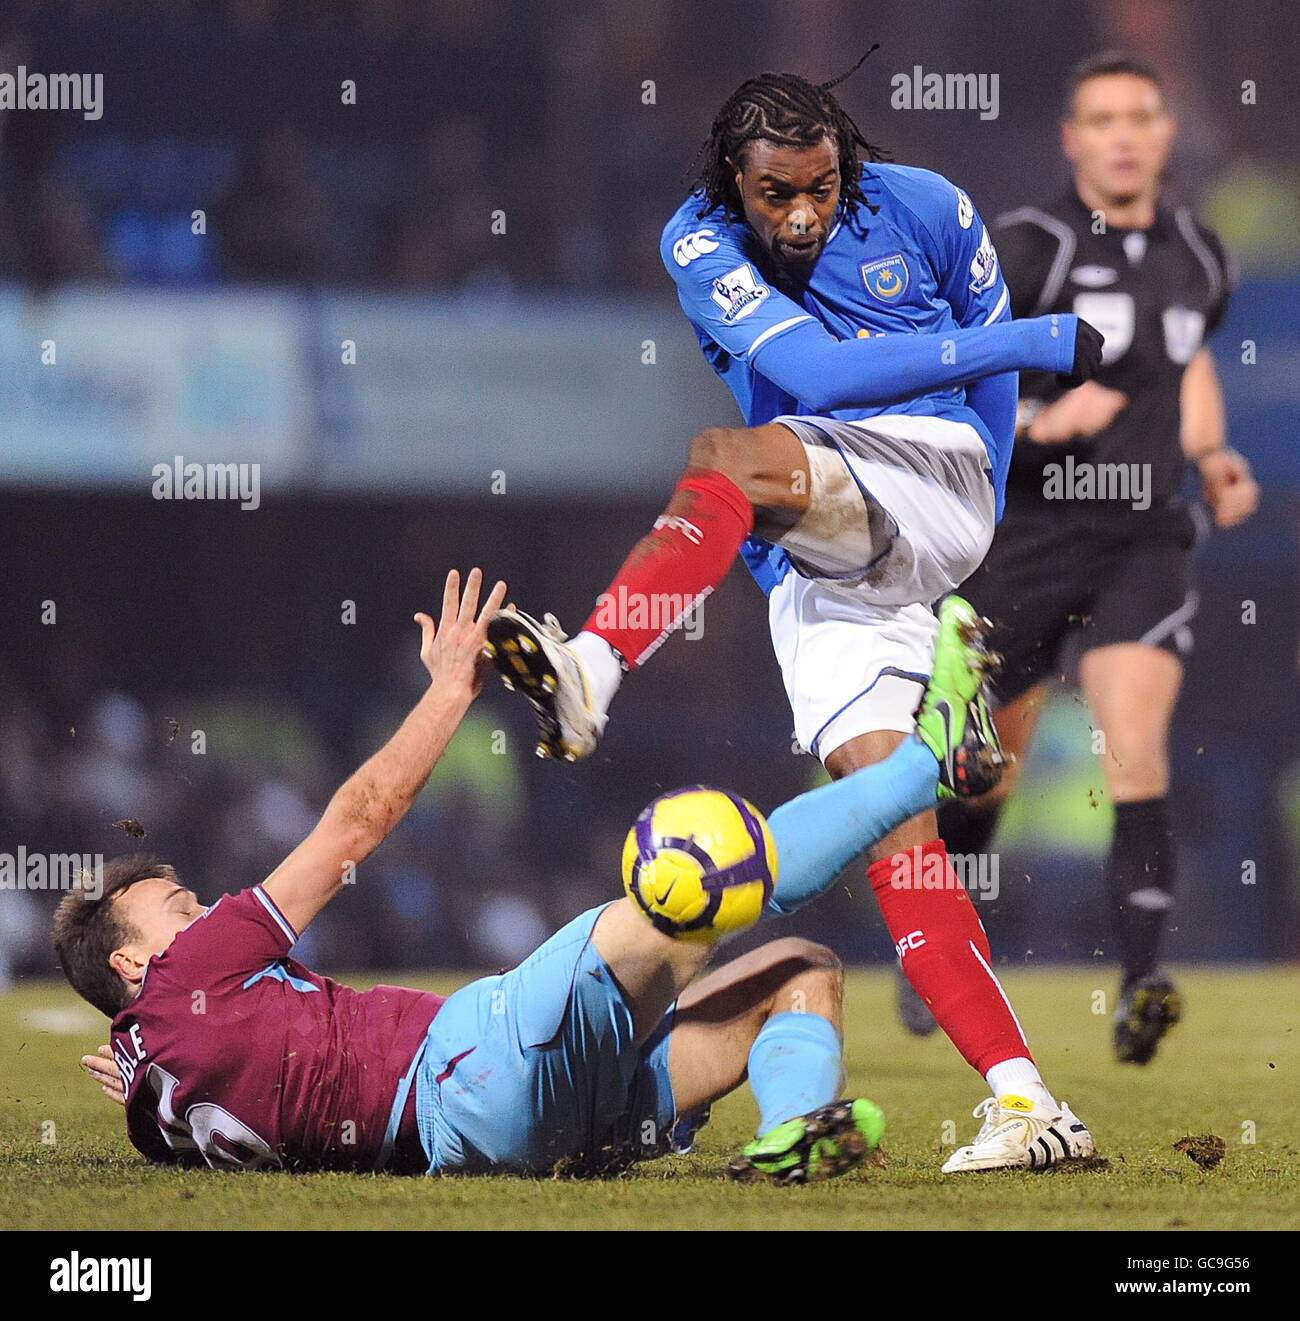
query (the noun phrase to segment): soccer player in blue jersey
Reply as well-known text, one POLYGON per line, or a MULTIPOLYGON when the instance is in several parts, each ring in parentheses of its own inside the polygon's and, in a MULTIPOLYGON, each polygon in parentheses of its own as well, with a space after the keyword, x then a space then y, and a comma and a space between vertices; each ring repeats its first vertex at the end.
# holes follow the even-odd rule
MULTIPOLYGON (((501 613, 488 630, 503 677, 528 698, 540 722, 540 752, 574 759, 594 749, 622 675, 644 663, 682 618, 717 588, 739 551, 767 596, 770 626, 800 741, 837 779, 885 758, 909 735, 931 663, 937 625, 933 605, 979 566, 994 536, 1014 438, 1018 369, 1038 368, 1080 384, 1100 367, 1101 335, 1069 313, 1014 322, 992 240, 969 195, 936 173, 881 161, 830 91, 790 74, 764 74, 738 87, 713 122, 697 188, 667 223, 660 252, 704 355, 732 391, 747 426, 708 428, 691 441, 689 462, 664 512, 633 551, 575 639, 512 608, 501 613)), ((949 862, 930 809, 886 835, 871 850, 869 876, 908 980, 968 1062, 985 1078, 994 1097, 976 1110, 986 1121, 975 1144, 956 1153, 946 1169, 1020 1163, 1003 1138, 1018 1114, 1059 1115, 988 960, 982 926, 949 862)), ((984 771, 997 766, 996 738, 980 695, 967 724, 986 734, 992 755, 972 759, 984 771)))

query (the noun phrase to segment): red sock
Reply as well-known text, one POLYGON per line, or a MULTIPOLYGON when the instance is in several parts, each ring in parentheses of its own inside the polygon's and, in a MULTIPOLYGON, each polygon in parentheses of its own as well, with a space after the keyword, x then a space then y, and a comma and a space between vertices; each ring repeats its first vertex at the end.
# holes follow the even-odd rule
POLYGON ((1032 1058, 1016 1017, 992 970, 989 944, 973 905, 949 863, 944 842, 938 839, 871 864, 867 874, 907 978, 965 1060, 983 1076, 995 1065, 1016 1057, 1032 1058))
POLYGON ((618 652, 629 670, 644 662, 691 610, 721 583, 754 523, 753 507, 738 486, 721 473, 706 469, 689 469, 679 481, 666 510, 655 523, 655 528, 634 547, 606 592, 602 594, 584 629, 600 636, 618 652))

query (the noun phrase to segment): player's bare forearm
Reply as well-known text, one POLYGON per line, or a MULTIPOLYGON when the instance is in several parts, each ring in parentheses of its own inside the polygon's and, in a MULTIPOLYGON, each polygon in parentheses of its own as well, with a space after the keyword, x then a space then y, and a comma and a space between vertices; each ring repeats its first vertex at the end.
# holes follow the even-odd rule
POLYGON ((1259 491, 1246 458, 1228 446, 1226 412, 1221 388, 1211 352, 1202 347, 1192 359, 1183 375, 1180 393, 1181 430, 1180 439, 1184 454, 1197 465, 1202 481, 1203 496, 1218 526, 1229 529, 1250 517, 1258 506, 1259 491))
POLYGON ((430 686, 390 740, 336 791, 313 831, 264 882, 264 888, 298 934, 335 895, 354 868, 371 854, 404 817, 463 718, 474 695, 467 690, 449 691, 430 686))
POLYGON ((391 738, 338 789, 322 816, 321 824, 342 841, 348 841, 349 862, 360 863, 394 830, 418 795, 472 703, 474 692, 466 688, 451 690, 431 685, 391 738))
POLYGON ((1196 462, 1226 444, 1226 414, 1220 385, 1212 355, 1208 348, 1202 348, 1193 357, 1183 375, 1180 392, 1181 444, 1187 458, 1196 462))
POLYGON ((371 854, 400 822, 423 787, 482 685, 487 622, 505 600, 505 584, 498 582, 479 613, 480 570, 470 572, 462 600, 458 573, 452 571, 446 582, 441 619, 436 629, 429 615, 414 616, 422 631, 421 658, 430 677, 430 686, 388 742, 337 790, 314 830, 265 881, 264 888, 296 931, 300 932, 339 891, 349 871, 371 854))

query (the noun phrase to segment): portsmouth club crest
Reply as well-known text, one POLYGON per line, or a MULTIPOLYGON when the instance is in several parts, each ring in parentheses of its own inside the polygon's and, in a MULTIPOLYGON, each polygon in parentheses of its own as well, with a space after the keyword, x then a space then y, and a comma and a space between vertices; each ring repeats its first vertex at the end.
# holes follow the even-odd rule
POLYGON ((862 264, 860 269, 867 291, 883 303, 897 303, 907 289, 909 282, 909 271, 903 254, 895 254, 884 258, 862 264))

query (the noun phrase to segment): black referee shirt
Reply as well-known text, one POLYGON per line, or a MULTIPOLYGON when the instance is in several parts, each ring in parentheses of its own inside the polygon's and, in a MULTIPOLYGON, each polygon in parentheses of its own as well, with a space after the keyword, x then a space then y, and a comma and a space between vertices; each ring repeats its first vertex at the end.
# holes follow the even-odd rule
MULTIPOLYGON (((1129 402, 1109 428, 1092 437, 1057 445, 1039 445, 1022 436, 1015 445, 1008 487, 1008 512, 1051 507, 1043 498, 1043 467, 1073 454, 1076 462, 1150 464, 1151 516, 1176 505, 1187 467, 1179 441, 1180 385, 1184 369, 1223 317, 1233 280, 1220 241, 1185 209, 1159 205, 1152 227, 1142 230, 1108 227, 1098 234, 1093 213, 1072 190, 1049 205, 1012 210, 995 221, 994 237, 1016 317, 1072 311, 1095 325, 1107 338, 1099 383, 1126 393, 1129 402)), ((1021 400, 1042 405, 1061 395, 1053 376, 1024 372, 1020 382, 1021 400)))

